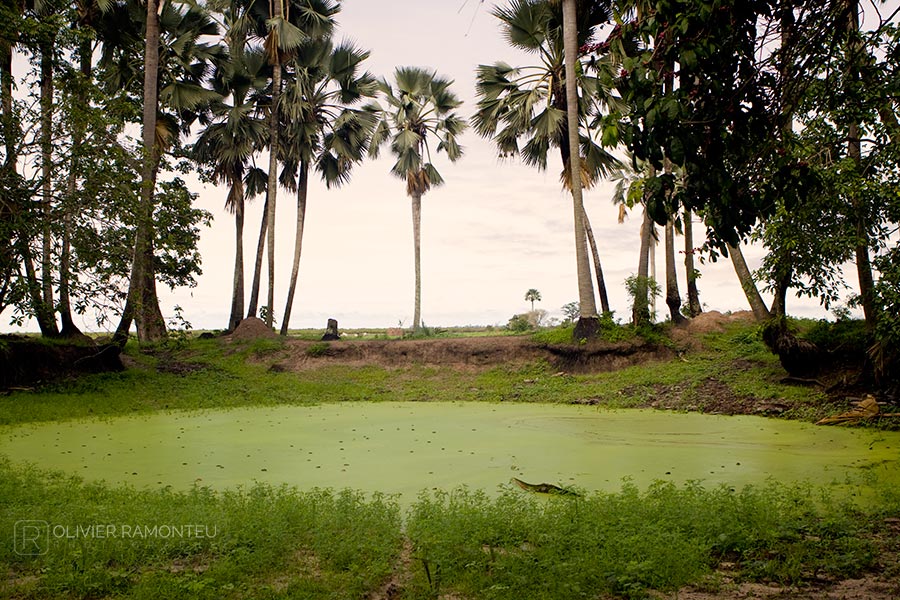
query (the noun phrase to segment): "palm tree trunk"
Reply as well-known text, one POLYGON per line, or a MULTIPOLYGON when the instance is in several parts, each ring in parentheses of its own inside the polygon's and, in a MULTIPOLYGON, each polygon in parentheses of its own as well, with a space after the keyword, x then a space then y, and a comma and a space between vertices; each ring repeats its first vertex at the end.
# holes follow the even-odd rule
POLYGON ((308 189, 308 166, 305 161, 301 161, 297 192, 297 216, 293 262, 285 310, 281 326, 280 335, 287 336, 293 301, 295 293, 301 255, 308 189))
MULTIPOLYGON (((276 44, 273 50, 272 98, 270 120, 269 166, 267 192, 267 219, 268 223, 267 236, 268 251, 267 255, 268 279, 267 309, 265 322, 268 327, 272 327, 274 320, 275 257, 275 227, 276 203, 278 183, 278 159, 280 118, 279 117, 279 104, 282 81, 282 69, 280 57, 280 50, 276 44)), ((273 18, 279 18, 283 16, 282 0, 275 0, 270 3, 273 18)))
POLYGON ((137 325, 139 342, 154 342, 166 338, 165 322, 162 317, 156 292, 153 262, 153 209, 156 172, 159 156, 155 143, 156 121, 158 106, 159 26, 158 14, 159 0, 147 0, 146 39, 144 69, 143 131, 142 135, 143 147, 142 179, 135 237, 135 248, 127 303, 116 336, 120 344, 125 342, 132 315, 137 325))
POLYGON ((579 297, 580 315, 573 334, 576 339, 586 339, 595 337, 599 329, 599 322, 592 285, 584 221, 579 140, 578 96, 575 64, 577 60, 578 43, 577 39, 576 0, 562 0, 563 14, 563 35, 565 58, 565 74, 566 92, 570 179, 573 199, 574 231, 579 297))
POLYGON ((673 323, 678 324, 682 323, 686 321, 685 317, 681 314, 681 300, 678 286, 675 256, 674 223, 671 217, 666 224, 665 229, 665 255, 666 277, 666 303, 670 312, 670 317, 673 323))
POLYGON ((261 280, 261 274, 263 258, 263 254, 265 249, 266 233, 268 229, 268 195, 263 208, 254 269, 254 275, 251 287, 251 293, 248 306, 247 317, 255 317, 258 313, 258 302, 261 280))
POLYGON ((771 318, 771 315, 760 295, 755 282, 742 253, 740 246, 733 246, 728 244, 727 249, 741 286, 750 305, 755 318, 759 322, 763 322, 771 318))
POLYGON ((243 318, 244 308, 244 274, 243 251, 244 207, 244 200, 243 183, 238 176, 233 183, 232 197, 235 198, 234 206, 235 210, 235 259, 233 279, 233 289, 231 309, 228 325, 228 331, 233 331, 243 318))
POLYGON ((640 242, 639 259, 636 284, 632 310, 632 322, 636 327, 650 322, 649 301, 649 269, 653 223, 646 208, 644 208, 640 236, 640 242))
POLYGON ((684 208, 684 215, 685 261, 684 259, 687 281, 687 287, 689 314, 694 318, 702 313, 702 307, 699 299, 699 295, 696 281, 698 277, 694 262, 693 231, 692 212, 689 208, 684 208))
POLYGON ((611 312, 600 259, 598 248, 587 213, 585 211, 584 216, 585 231, 591 252, 594 265, 597 282, 598 293, 601 305, 601 309, 604 314, 609 314, 611 312))
MULTIPOLYGON (((659 241, 656 229, 656 224, 651 219, 650 228, 650 243, 648 251, 649 268, 648 281, 648 290, 650 281, 658 285, 657 269, 656 266, 656 253, 659 241)), ((651 291, 649 299, 650 314, 652 319, 655 320, 657 313, 657 294, 651 291)))
POLYGON ((412 206, 413 234, 414 242, 414 263, 415 279, 414 302, 413 329, 415 331, 419 330, 421 326, 421 271, 420 248, 421 224, 421 193, 415 192, 411 196, 412 206))

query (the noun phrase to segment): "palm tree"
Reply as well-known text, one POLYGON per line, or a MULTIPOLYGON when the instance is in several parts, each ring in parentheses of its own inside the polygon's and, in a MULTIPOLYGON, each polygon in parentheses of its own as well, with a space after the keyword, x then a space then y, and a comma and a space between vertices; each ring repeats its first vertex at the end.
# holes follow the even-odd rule
MULTIPOLYGON (((596 305, 591 287, 590 264, 584 238, 590 228, 580 197, 582 188, 589 187, 619 162, 584 132, 579 135, 581 124, 615 101, 603 77, 575 73, 577 55, 566 62, 562 12, 550 0, 511 0, 509 7, 496 9, 493 14, 502 21, 504 33, 511 45, 540 57, 540 65, 516 68, 502 62, 479 66, 477 74, 477 88, 480 99, 473 123, 479 135, 493 139, 501 156, 519 155, 526 164, 545 170, 549 149, 558 148, 564 169, 561 179, 565 187, 572 192, 575 210, 576 258, 579 269, 579 300, 585 327, 589 328, 591 316, 596 317, 596 305), (570 102, 566 81, 583 90, 582 98, 578 98, 576 89, 570 102), (574 147, 569 138, 569 122, 576 135, 574 147), (567 65, 573 68, 572 77, 566 78, 567 65), (572 171, 580 173, 581 177, 571 178, 572 171), (520 148, 518 141, 522 138, 527 142, 520 148), (580 165, 570 165, 573 156, 580 165)), ((576 45, 589 39, 594 25, 609 18, 608 7, 593 3, 585 6, 578 21, 576 45)), ((598 252, 595 258, 602 309, 609 312, 598 252)))
POLYGON ((221 65, 213 79, 214 89, 222 95, 223 101, 214 104, 212 111, 216 120, 206 127, 199 137, 194 147, 194 154, 198 161, 212 166, 213 181, 229 185, 225 208, 235 216, 235 256, 231 308, 227 330, 232 331, 244 317, 244 282, 243 237, 245 200, 259 191, 257 186, 245 180, 251 172, 249 167, 253 157, 264 144, 268 130, 264 121, 257 116, 255 103, 251 95, 251 91, 265 86, 267 80, 262 74, 266 58, 261 53, 245 49, 242 43, 236 41, 237 36, 232 28, 231 60, 221 65))
POLYGON ((589 261, 585 244, 585 214, 582 195, 581 162, 579 147, 579 122, 578 99, 575 64, 579 45, 576 12, 576 0, 562 0, 563 12, 563 30, 565 65, 567 128, 569 155, 569 178, 573 197, 574 225, 580 308, 581 312, 573 333, 574 339, 583 339, 595 336, 599 327, 591 282, 589 261))
POLYGON ((348 181, 353 166, 364 159, 374 124, 372 113, 351 106, 376 93, 376 80, 369 72, 361 72, 361 66, 370 54, 345 41, 335 48, 329 39, 311 39, 299 47, 292 62, 291 80, 284 91, 282 113, 286 119, 284 134, 285 174, 297 194, 297 216, 294 254, 285 310, 281 325, 281 335, 287 334, 298 277, 306 210, 310 169, 314 167, 321 175, 327 187, 339 186, 348 181))
POLYGON ((454 162, 462 156, 462 149, 456 139, 468 125, 454 111, 462 103, 450 89, 452 81, 426 70, 413 67, 398 67, 394 74, 396 88, 383 79, 379 81, 378 88, 388 107, 382 108, 376 101, 367 108, 379 116, 379 122, 375 129, 369 153, 377 157, 380 145, 390 137, 391 151, 397 159, 391 170, 394 175, 405 180, 407 184, 407 194, 412 198, 415 280, 415 292, 413 329, 418 330, 421 325, 421 280, 420 247, 421 197, 429 190, 443 183, 443 179, 432 162, 430 140, 437 138, 436 152, 445 152, 450 161, 454 162))
POLYGON ((534 310, 534 301, 541 301, 541 294, 537 289, 531 288, 526 292, 525 296, 525 300, 531 302, 531 307, 532 313, 534 310))
MULTIPOLYGON (((270 328, 274 323, 275 220, 278 183, 278 168, 281 124, 280 105, 284 64, 304 41, 311 38, 320 38, 330 36, 335 25, 334 16, 341 10, 337 0, 249 0, 250 10, 255 16, 255 33, 264 40, 265 51, 272 69, 270 98, 268 104, 268 136, 269 156, 268 177, 266 188, 265 212, 262 227, 266 232, 268 279, 266 322, 270 328)), ((254 288, 251 293, 250 310, 255 311, 258 291, 259 273, 257 268, 254 277, 254 288)))

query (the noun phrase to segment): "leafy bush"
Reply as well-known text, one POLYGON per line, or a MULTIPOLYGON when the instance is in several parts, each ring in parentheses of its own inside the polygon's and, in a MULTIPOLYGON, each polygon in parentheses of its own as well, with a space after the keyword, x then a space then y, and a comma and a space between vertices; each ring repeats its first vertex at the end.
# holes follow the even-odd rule
POLYGON ((526 314, 517 314, 511 317, 506 327, 509 331, 520 333, 526 332, 532 330, 533 326, 528 318, 526 314))
POLYGON ((625 279, 626 290, 632 302, 632 310, 634 314, 641 315, 640 322, 651 322, 653 318, 649 311, 651 299, 660 297, 662 293, 662 288, 654 278, 631 275, 625 279), (646 297, 644 297, 644 291, 646 291, 646 297))
POLYGON ((870 353, 878 373, 886 380, 891 379, 891 373, 895 380, 900 366, 900 318, 900 246, 892 248, 890 252, 876 259, 875 266, 880 270, 880 277, 874 289, 875 302, 879 315, 875 330, 875 341, 870 353))

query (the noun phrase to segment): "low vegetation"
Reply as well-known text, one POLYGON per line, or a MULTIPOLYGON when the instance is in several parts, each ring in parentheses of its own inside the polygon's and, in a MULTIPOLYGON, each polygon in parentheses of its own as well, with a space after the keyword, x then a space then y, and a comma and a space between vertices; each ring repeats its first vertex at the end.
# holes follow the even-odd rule
MULTIPOLYGON (((545 598, 602 597, 642 598, 653 590, 671 592, 688 585, 714 592, 740 581, 763 581, 778 585, 813 586, 877 571, 886 579, 899 578, 897 528, 900 523, 900 493, 872 480, 873 500, 861 507, 807 485, 785 486, 774 482, 742 489, 658 483, 644 490, 626 482, 619 492, 547 499, 507 485, 494 494, 465 489, 427 491, 404 511, 394 498, 351 491, 309 490, 255 485, 229 491, 119 488, 41 471, 0 458, 0 598, 405 598, 522 598, 539 589, 545 598), (71 535, 71 528, 108 525, 202 526, 203 535, 123 537, 71 535), (46 532, 46 553, 22 553, 17 522, 39 518, 46 532)), ((603 326, 608 344, 631 344, 647 335, 671 354, 671 359, 600 373, 565 373, 549 360, 472 368, 447 368, 428 364, 341 364, 328 354, 340 344, 272 339, 229 343, 219 339, 191 340, 185 345, 127 349, 127 371, 60 381, 0 397, 0 425, 171 410, 238 406, 393 400, 557 402, 720 412, 766 413, 812 421, 841 403, 819 387, 788 385, 777 359, 766 349, 755 326, 737 323, 703 337, 703 348, 688 347, 662 329, 641 332, 609 322, 603 326), (291 368, 290 357, 315 362, 315 368, 291 368)), ((545 346, 561 344, 567 328, 525 335, 522 342, 545 346)), ((800 327, 815 337, 826 326, 808 322, 800 327)))

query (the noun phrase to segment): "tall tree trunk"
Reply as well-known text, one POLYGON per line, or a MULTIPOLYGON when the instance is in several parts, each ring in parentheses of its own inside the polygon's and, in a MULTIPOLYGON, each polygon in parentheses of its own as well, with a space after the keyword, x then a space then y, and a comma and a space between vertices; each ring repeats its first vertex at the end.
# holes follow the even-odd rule
POLYGON ((769 311, 759 293, 752 275, 747 265, 740 247, 728 244, 727 249, 741 286, 750 305, 755 318, 759 323, 768 320, 771 316, 769 311))
POLYGON ((19 251, 24 266, 29 297, 34 308, 37 322, 42 335, 46 337, 53 337, 58 335, 57 325, 52 310, 43 301, 41 286, 37 276, 31 251, 26 237, 20 236, 18 240, 19 251))
POLYGON ((670 217, 665 226, 665 256, 666 278, 666 303, 670 312, 670 317, 674 324, 679 324, 686 321, 685 317, 681 314, 681 299, 677 281, 677 274, 675 256, 674 223, 670 217))
POLYGON ((632 322, 636 327, 650 322, 649 299, 649 273, 653 223, 648 211, 644 207, 640 235, 640 244, 638 270, 632 309, 632 322))
MULTIPOLYGON (((73 123, 70 169, 67 185, 67 192, 63 209, 63 231, 60 261, 59 288, 60 299, 59 308, 62 337, 76 338, 84 335, 73 321, 70 296, 71 264, 71 240, 73 229, 73 217, 76 207, 75 203, 79 173, 82 162, 81 158, 85 126, 79 122, 73 123)), ((77 95, 82 105, 87 105, 85 90, 90 83, 92 72, 92 44, 90 38, 86 38, 79 43, 79 69, 82 79, 78 88, 77 95)), ((81 22, 80 26, 83 30, 86 26, 81 22)))
POLYGON ((416 331, 420 329, 421 325, 421 271, 420 248, 421 226, 421 193, 416 192, 411 195, 413 228, 414 248, 414 262, 415 280, 414 301, 413 330, 416 331))
POLYGON ((596 274, 598 293, 601 305, 601 309, 604 314, 610 314, 611 312, 600 259, 598 248, 587 213, 585 211, 584 215, 585 231, 591 252, 596 274))
POLYGON ((256 317, 258 313, 258 301, 261 284, 261 276, 263 257, 265 248, 266 234, 268 230, 268 195, 263 208, 254 267, 254 274, 251 286, 251 292, 248 306, 247 317, 256 317))
MULTIPOLYGON (((13 47, 11 41, 0 37, 0 110, 0 122, 5 150, 4 162, 0 167, 0 182, 5 186, 18 178, 16 171, 17 155, 17 135, 18 125, 13 112, 13 90, 12 55, 13 47)), ((0 301, 0 312, 6 305, 6 296, 13 273, 18 270, 18 261, 12 248, 16 245, 15 239, 18 235, 20 239, 26 240, 28 238, 17 233, 17 227, 2 227, 2 238, 0 238, 0 278, 4 279, 3 297, 0 301)), ((14 223, 20 210, 19 201, 15 198, 0 196, 0 223, 14 223)))
MULTIPOLYGON (((678 213, 676 209, 675 214, 669 214, 664 229, 664 240, 666 283, 666 303, 669 309, 671 321, 678 325, 686 320, 681 313, 681 299, 678 286, 675 256, 674 216, 678 213)), ((664 94, 671 94, 674 88, 674 76, 672 72, 672 66, 670 63, 667 67, 667 73, 664 78, 664 94)), ((667 155, 664 159, 664 171, 668 176, 672 171, 672 163, 667 155)))
MULTIPOLYGON (((269 125, 270 129, 268 185, 267 190, 267 237, 268 251, 267 255, 268 277, 268 289, 265 321, 268 327, 273 327, 274 317, 275 261, 275 227, 276 203, 278 183, 278 164, 279 132, 280 123, 279 112, 280 96, 282 81, 282 70, 279 47, 273 48, 272 102, 269 125)), ((270 3, 273 18, 283 17, 282 0, 275 0, 270 3)))
MULTIPOLYGON (((869 226, 865 201, 855 192, 851 197, 851 201, 854 213, 856 240, 855 254, 861 300, 867 329, 872 332, 876 324, 877 314, 874 302, 874 282, 869 252, 869 226)), ((859 32, 859 9, 858 0, 844 0, 846 13, 846 34, 848 58, 846 78, 854 82, 858 82, 862 51, 862 43, 859 32)), ((849 124, 847 137, 848 155, 856 166, 858 174, 862 172, 862 153, 859 121, 854 121, 849 124)))
POLYGON ((305 219, 308 189, 308 166, 305 161, 301 161, 297 193, 297 216, 293 262, 285 310, 280 332, 282 336, 286 336, 291 315, 299 269, 302 248, 303 232, 305 219))
POLYGON ((787 294, 792 278, 792 271, 788 265, 787 272, 777 278, 774 284, 774 295, 772 305, 770 311, 771 315, 776 318, 786 317, 786 302, 787 294))
MULTIPOLYGON (((782 82, 780 99, 781 105, 778 124, 778 130, 782 144, 787 148, 792 134, 792 115, 795 102, 787 90, 793 80, 793 67, 790 60, 795 24, 793 0, 781 0, 778 13, 781 29, 781 48, 779 54, 779 71, 782 82)), ((786 314, 786 305, 787 293, 793 278, 794 251, 785 247, 772 255, 774 266, 773 280, 774 294, 769 314, 781 323, 786 314)), ((788 230, 793 226, 791 211, 785 210, 782 217, 788 230)), ((787 328, 779 326, 771 332, 779 331, 779 335, 788 335, 787 328)), ((773 348, 779 346, 780 342, 773 345, 773 348)))
POLYGON ((243 250, 244 210, 245 205, 243 187, 243 183, 238 176, 232 184, 232 196, 234 200, 235 216, 235 259, 233 279, 233 288, 231 310, 228 325, 228 331, 233 331, 243 318, 244 308, 244 273, 243 250))
POLYGON ((153 260, 153 223, 155 178, 159 157, 159 151, 155 143, 158 97, 159 42, 160 36, 158 13, 160 4, 158 0, 147 0, 146 39, 144 66, 143 145, 142 178, 135 236, 135 248, 127 303, 116 336, 121 345, 126 340, 132 315, 137 326, 139 342, 155 342, 166 338, 166 327, 160 311, 156 290, 153 260))
MULTIPOLYGON (((54 89, 53 74, 54 51, 52 42, 45 42, 40 45, 40 55, 41 90, 40 97, 41 129, 40 144, 41 148, 42 228, 42 242, 41 265, 42 300, 46 310, 53 314, 54 308, 52 245, 52 220, 53 216, 52 185, 52 141, 54 89)), ((55 336, 58 332, 54 317, 52 332, 55 336)))
POLYGON ((2 123, 5 152, 4 167, 13 170, 17 159, 17 125, 13 109, 13 86, 12 57, 13 47, 10 41, 0 38, 0 108, 2 108, 2 115, 0 115, 0 123, 2 123))
POLYGON ((698 277, 694 262, 693 231, 692 212, 689 208, 684 208, 684 218, 685 258, 684 262, 686 272, 689 313, 693 318, 702 313, 702 307, 699 299, 699 295, 696 281, 698 277))
POLYGON ((579 142, 578 96, 575 64, 577 60, 578 42, 577 37, 576 0, 562 0, 563 16, 563 34, 565 61, 566 102, 568 138, 570 179, 573 200, 574 230, 579 297, 580 315, 573 334, 576 339, 585 339, 595 337, 599 329, 599 322, 592 284, 586 240, 581 175, 581 162, 579 142))

